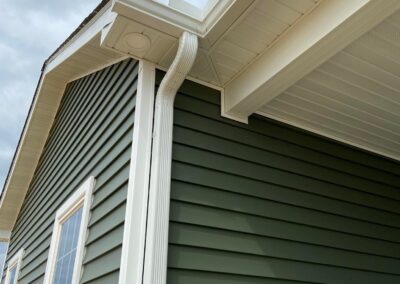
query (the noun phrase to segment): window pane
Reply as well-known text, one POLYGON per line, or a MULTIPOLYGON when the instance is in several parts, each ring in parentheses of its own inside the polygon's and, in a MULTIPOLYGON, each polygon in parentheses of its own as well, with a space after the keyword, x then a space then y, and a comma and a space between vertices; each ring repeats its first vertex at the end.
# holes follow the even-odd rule
POLYGON ((10 275, 9 280, 9 284, 14 284, 16 280, 15 277, 16 279, 16 266, 15 266, 9 271, 10 275))
POLYGON ((53 281, 53 283, 62 284, 70 284, 72 281, 72 277, 75 261, 76 252, 79 234, 80 225, 82 216, 82 207, 68 218, 63 224, 61 228, 61 232, 58 249, 55 266, 55 271, 53 281))

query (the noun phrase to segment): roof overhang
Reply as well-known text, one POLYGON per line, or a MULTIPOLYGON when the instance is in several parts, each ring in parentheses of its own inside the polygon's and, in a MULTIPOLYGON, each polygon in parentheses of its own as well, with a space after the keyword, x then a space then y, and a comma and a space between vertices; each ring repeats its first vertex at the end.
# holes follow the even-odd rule
POLYGON ((256 112, 265 104, 277 96, 356 39, 388 17, 400 8, 400 0, 357 0, 347 1, 333 0, 331 1, 324 1, 309 15, 291 29, 277 43, 250 65, 238 76, 225 86, 222 115, 247 123, 248 116, 256 112))
MULTIPOLYGON (((235 19, 249 4, 242 1, 226 0, 219 1, 210 14, 201 21, 191 19, 175 11, 170 11, 165 7, 151 0, 145 1, 111 1, 103 0, 93 12, 78 28, 45 62, 27 119, 2 192, 0 202, 0 239, 7 239, 14 225, 30 184, 63 95, 66 85, 72 81, 129 57, 148 60, 157 63, 167 51, 174 57, 175 48, 182 31, 189 30, 199 36, 212 35, 217 38, 219 34, 231 24, 232 20, 221 20, 222 15, 229 15, 230 19, 235 19), (143 50, 128 49, 123 37, 117 37, 127 31, 138 32, 152 39, 151 49, 143 50), (160 17, 164 12, 166 17, 160 17)), ((162 69, 169 67, 169 62, 165 62, 163 66, 157 65, 162 69)))
POLYGON ((82 27, 46 61, 32 103, 12 164, 1 195, 0 206, 0 239, 4 240, 10 237, 9 233, 13 227, 28 189, 54 119, 67 83, 114 62, 121 60, 125 56, 110 50, 105 50, 100 47, 100 38, 102 29, 110 23, 115 15, 111 11, 111 2, 104 1, 82 27))
POLYGON ((179 36, 184 31, 189 31, 199 36, 200 46, 195 64, 188 78, 219 89, 223 91, 222 115, 247 123, 247 117, 258 110, 264 104, 307 74, 337 52, 400 8, 400 2, 396 0, 328 0, 310 0, 308 7, 303 7, 297 2, 293 5, 300 11, 286 15, 280 2, 273 0, 266 1, 250 0, 223 0, 218 3, 215 10, 201 21, 192 18, 163 6, 152 0, 121 0, 117 1, 103 1, 99 8, 84 23, 46 62, 34 98, 0 201, 0 231, 7 238, 14 225, 33 176, 67 83, 128 57, 150 61, 163 70, 168 68, 175 55, 179 36), (260 43, 257 50, 245 50, 250 39, 257 42, 258 35, 241 39, 236 36, 243 31, 241 24, 247 20, 246 27, 260 24, 251 22, 252 13, 261 14, 256 8, 271 4, 265 11, 283 15, 286 24, 274 26, 279 30, 271 40, 260 43))

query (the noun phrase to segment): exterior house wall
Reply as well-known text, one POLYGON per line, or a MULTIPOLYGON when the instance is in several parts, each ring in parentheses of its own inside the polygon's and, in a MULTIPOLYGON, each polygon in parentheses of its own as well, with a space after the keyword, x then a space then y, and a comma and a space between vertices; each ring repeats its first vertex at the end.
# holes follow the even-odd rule
MULTIPOLYGON (((400 164, 256 115, 251 117, 248 126, 220 117, 219 92, 192 82, 185 82, 176 98, 175 111, 168 266, 168 283, 212 284, 237 283, 400 283, 400 164)), ((158 83, 162 75, 158 73, 158 83)))
MULTIPOLYGON (((187 80, 180 89, 175 106, 168 268, 168 283, 355 283, 399 283, 400 276, 400 164, 256 115, 251 117, 249 126, 220 117, 220 92, 187 80)), ((18 283, 43 283, 55 212, 84 181, 90 174, 96 177, 81 283, 118 283, 118 278, 134 118, 136 85, 138 64, 132 60, 127 60, 73 82, 68 86, 11 237, 8 260, 23 247, 25 253, 18 283)), ((158 85, 163 73, 157 72, 158 85)))
POLYGON ((91 208, 91 213, 85 249, 82 283, 117 283, 118 278, 123 230, 132 137, 134 120, 136 85, 138 70, 137 61, 126 60, 68 84, 57 115, 17 221, 13 230, 8 251, 8 260, 23 247, 25 251, 18 283, 43 283, 55 215, 56 211, 85 180, 89 176, 93 175, 96 179, 91 208))

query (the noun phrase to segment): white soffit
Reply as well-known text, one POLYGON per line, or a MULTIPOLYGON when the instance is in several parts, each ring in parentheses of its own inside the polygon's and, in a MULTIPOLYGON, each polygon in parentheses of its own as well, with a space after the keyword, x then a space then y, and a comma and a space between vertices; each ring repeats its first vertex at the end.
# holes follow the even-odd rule
MULTIPOLYGON (((190 77, 217 87, 222 87, 235 77, 269 48, 319 4, 320 0, 236 0, 224 11, 223 16, 218 22, 214 24, 200 40, 200 46, 197 59, 190 73, 190 77)), ((152 0, 139 1, 129 0, 122 0, 116 2, 113 8, 119 15, 110 28, 104 35, 103 45, 126 54, 153 62, 163 69, 168 68, 174 57, 177 49, 177 39, 182 31, 182 27, 178 29, 178 22, 168 20, 172 15, 179 16, 177 12, 164 7, 152 0), (149 38, 151 45, 148 50, 138 51, 133 50, 126 44, 125 37, 133 33, 140 33, 149 38), (167 9, 168 14, 163 14, 163 18, 147 14, 143 5, 150 5, 154 5, 153 10, 162 8, 167 9)))
MULTIPOLYGON (((213 30, 200 40, 200 46, 197 59, 190 73, 190 76, 205 82, 222 87, 228 83, 260 55, 271 47, 276 41, 301 20, 319 4, 320 0, 260 0, 250 1, 236 0, 235 5, 240 7, 235 7, 231 9, 231 15, 225 14, 221 21, 230 21, 227 25, 220 24, 220 26, 216 25, 213 30)), ((166 68, 172 60, 176 50, 176 48, 160 62, 160 66, 166 68)))
MULTIPOLYGON (((220 40, 225 34, 253 4, 255 0, 237 0, 211 1, 208 8, 210 10, 208 16, 201 21, 192 18, 157 2, 158 1, 173 4, 172 2, 183 2, 179 0, 143 0, 139 1, 133 0, 122 0, 114 2, 113 11, 119 14, 109 27, 103 30, 102 37, 102 46, 125 54, 154 63, 161 69, 168 69, 176 54, 179 37, 184 29, 199 35, 200 47, 196 61, 189 75, 190 79, 196 79, 203 83, 210 84, 215 87, 221 87, 220 78, 210 55, 212 47, 220 44, 220 40), (145 37, 149 48, 138 49, 128 42, 135 43, 134 37, 145 37)), ((189 0, 194 3, 199 1, 189 0)))
POLYGON ((332 0, 323 1, 299 22, 295 24, 269 48, 259 56, 237 76, 228 82, 225 86, 225 93, 223 97, 223 115, 242 121, 246 121, 248 116, 255 112, 263 105, 274 98, 356 39, 388 17, 400 8, 400 0, 332 0))
POLYGON ((312 10, 316 8, 320 1, 316 0, 262 0, 254 2, 222 36, 207 50, 210 58, 222 85, 226 85, 249 65, 265 52, 292 28, 300 23, 312 10))
POLYGON ((258 113, 333 138, 395 159, 400 160, 400 11, 396 13, 357 40, 277 97, 262 107, 258 113))

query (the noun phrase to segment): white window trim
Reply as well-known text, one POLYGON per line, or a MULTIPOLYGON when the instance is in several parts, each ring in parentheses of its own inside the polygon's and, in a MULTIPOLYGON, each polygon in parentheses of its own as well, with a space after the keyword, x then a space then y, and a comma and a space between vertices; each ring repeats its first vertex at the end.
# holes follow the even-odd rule
POLYGON ((5 283, 8 284, 12 284, 14 283, 9 283, 10 271, 15 267, 16 267, 15 282, 16 284, 18 279, 22 262, 22 259, 24 254, 24 250, 22 249, 20 250, 19 250, 17 254, 14 255, 8 263, 7 268, 5 283))
POLYGON ((87 234, 87 228, 89 219, 91 202, 92 202, 92 192, 95 181, 94 177, 90 176, 78 189, 57 211, 53 229, 53 231, 50 248, 45 275, 44 284, 51 284, 53 279, 55 264, 58 248, 61 230, 63 222, 75 212, 79 208, 82 206, 82 216, 77 246, 77 250, 73 273, 72 280, 72 284, 76 284, 79 283, 81 273, 81 269, 84 252, 84 247, 87 234))

